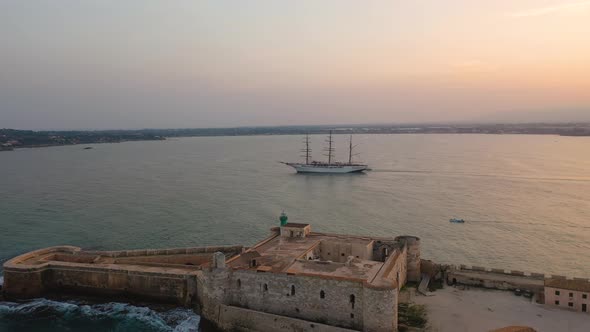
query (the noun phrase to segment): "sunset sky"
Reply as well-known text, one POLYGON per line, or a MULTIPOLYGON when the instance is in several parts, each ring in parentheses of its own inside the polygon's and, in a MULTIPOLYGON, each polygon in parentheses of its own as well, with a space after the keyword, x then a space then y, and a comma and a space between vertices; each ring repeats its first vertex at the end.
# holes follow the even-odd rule
POLYGON ((0 3, 0 127, 31 129, 70 129, 237 126, 309 124, 436 122, 457 121, 547 121, 590 120, 590 1, 522 0, 475 1, 471 0, 359 1, 338 0, 258 1, 214 0, 210 1, 88 0, 5 0, 0 3))

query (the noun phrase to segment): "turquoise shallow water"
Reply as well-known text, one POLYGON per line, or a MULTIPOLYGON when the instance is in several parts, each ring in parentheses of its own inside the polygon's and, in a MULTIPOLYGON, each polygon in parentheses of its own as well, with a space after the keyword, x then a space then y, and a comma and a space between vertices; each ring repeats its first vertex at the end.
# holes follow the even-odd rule
MULTIPOLYGON (((590 149, 590 138, 514 135, 361 135, 355 137, 362 157, 374 170, 366 174, 323 176, 294 174, 290 168, 276 162, 299 160, 300 136, 208 137, 172 139, 165 141, 94 145, 91 151, 78 146, 27 149, 0 153, 0 260, 34 249, 54 245, 67 244, 96 249, 153 248, 230 244, 252 244, 268 234, 268 229, 276 224, 279 213, 284 208, 293 222, 310 222, 317 231, 387 236, 410 234, 422 237, 423 257, 441 262, 458 263, 585 277, 590 277, 590 149), (451 216, 468 220, 464 225, 449 224, 451 216)), ((320 159, 324 136, 312 136, 315 157, 320 159)), ((336 136, 337 151, 344 160, 346 137, 336 136)))

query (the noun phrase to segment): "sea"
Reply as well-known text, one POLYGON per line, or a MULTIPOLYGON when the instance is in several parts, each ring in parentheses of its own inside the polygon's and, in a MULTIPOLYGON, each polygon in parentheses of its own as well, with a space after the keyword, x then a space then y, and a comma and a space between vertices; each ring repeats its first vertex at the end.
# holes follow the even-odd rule
MULTIPOLYGON (((301 161, 302 136, 192 137, 153 141, 33 148, 0 153, 0 262, 34 249, 57 245, 72 245, 95 250, 107 250, 241 244, 251 245, 268 235, 283 209, 292 222, 311 223, 313 231, 380 236, 417 235, 422 239, 422 258, 441 263, 461 264, 590 278, 590 137, 573 137, 522 135, 435 134, 355 135, 356 161, 366 161, 372 170, 363 174, 326 175, 298 174, 278 161, 301 161), (450 218, 465 218, 465 224, 449 223, 450 218)), ((198 325, 199 317, 187 309, 158 310, 151 307, 119 302, 97 303, 69 300, 37 299, 25 302, 0 302, 0 330, 79 331, 187 331, 198 325)), ((347 160, 349 135, 335 135, 336 159, 347 160)), ((312 135, 313 159, 323 160, 324 135, 312 135)))

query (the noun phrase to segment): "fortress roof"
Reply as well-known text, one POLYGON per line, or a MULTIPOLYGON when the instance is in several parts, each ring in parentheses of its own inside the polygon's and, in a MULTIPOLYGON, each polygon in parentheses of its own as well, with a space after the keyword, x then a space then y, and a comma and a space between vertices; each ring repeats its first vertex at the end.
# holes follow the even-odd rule
MULTIPOLYGON (((390 286, 390 282, 387 281, 390 268, 397 260, 398 254, 396 249, 401 249, 402 245, 393 238, 377 238, 362 236, 331 234, 310 232, 304 237, 281 236, 280 230, 275 228, 272 235, 249 249, 244 253, 235 257, 227 262, 230 267, 234 269, 273 273, 284 273, 296 275, 316 276, 326 278, 371 283, 377 286, 390 286), (390 258, 385 263, 381 257, 384 251, 379 248, 382 242, 388 243, 388 248, 394 248, 387 251, 386 257, 390 258)), ((282 227, 308 227, 308 224, 289 223, 282 227)))

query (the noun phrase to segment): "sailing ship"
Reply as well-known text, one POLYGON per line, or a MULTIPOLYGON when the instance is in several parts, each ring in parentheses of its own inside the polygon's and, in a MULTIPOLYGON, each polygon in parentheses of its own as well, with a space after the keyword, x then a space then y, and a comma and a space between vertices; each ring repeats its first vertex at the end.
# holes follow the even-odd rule
POLYGON ((327 158, 327 162, 311 161, 311 156, 310 139, 309 134, 306 135, 304 141, 305 146, 302 152, 304 153, 305 163, 298 163, 282 162, 282 163, 292 167, 299 173, 317 173, 332 174, 355 173, 362 172, 368 169, 368 165, 360 163, 354 163, 352 159, 356 154, 353 153, 354 146, 352 140, 352 135, 350 135, 349 146, 349 155, 348 162, 340 162, 334 161, 334 153, 335 149, 331 130, 326 141, 328 145, 324 151, 327 158))

